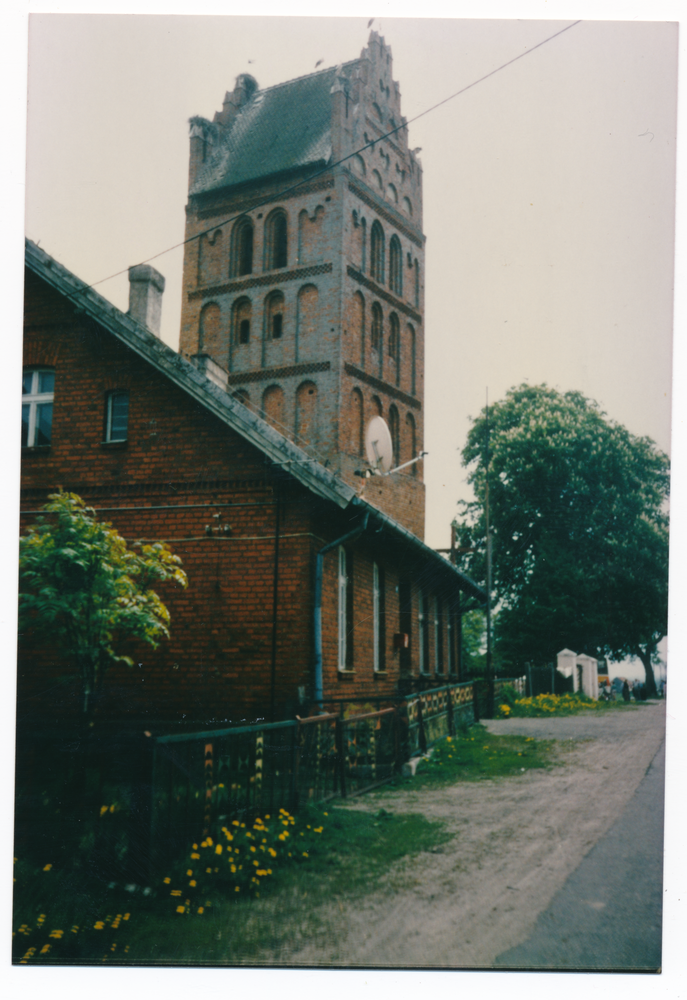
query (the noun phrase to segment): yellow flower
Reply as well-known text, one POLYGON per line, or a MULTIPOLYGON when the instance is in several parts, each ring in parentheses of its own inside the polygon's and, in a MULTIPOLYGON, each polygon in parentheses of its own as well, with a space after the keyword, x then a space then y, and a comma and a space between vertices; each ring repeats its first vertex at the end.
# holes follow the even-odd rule
POLYGON ((189 886, 194 887, 197 885, 197 881, 192 879, 189 883, 189 886))
POLYGON ((268 851, 268 852, 272 857, 276 857, 277 853, 275 849, 269 846, 268 851))
POLYGON ((193 874, 193 872, 190 868, 186 873, 187 876, 192 876, 193 874))
POLYGON ((40 954, 45 954, 50 951, 51 946, 50 944, 45 944, 41 949, 40 954))
POLYGON ((217 855, 221 855, 223 848, 222 844, 217 843, 216 848, 215 847, 215 852, 217 855))
POLYGON ((206 842, 209 847, 213 846, 213 841, 211 837, 209 835, 206 839, 206 842))
POLYGON ((201 906, 197 909, 198 914, 202 914, 204 912, 204 908, 205 907, 201 906))
POLYGON ((181 905, 179 905, 178 907, 177 905, 176 912, 179 913, 184 913, 185 911, 185 906, 181 905))
POLYGON ((172 896, 181 896, 181 890, 172 890, 170 894, 172 896))
POLYGON ((107 805, 103 805, 100 809, 100 814, 101 818, 108 810, 108 806, 107 805))
POLYGON ((240 887, 238 886, 235 887, 235 892, 240 892, 240 887))
POLYGON ((307 857, 306 858, 309 856, 307 852, 303 851, 305 852, 302 852, 303 857, 307 857))
POLYGON ((251 852, 256 852, 256 848, 255 846, 251 846, 250 849, 251 852))
POLYGON ((238 820, 235 820, 231 822, 233 826, 239 827, 240 825, 238 820))
POLYGON ((198 850, 198 844, 196 843, 195 842, 192 846, 193 850, 196 851, 198 850))
POLYGON ((209 866, 207 869, 206 867, 206 873, 208 873, 208 874, 212 872, 212 870, 209 866))
POLYGON ((128 921, 130 917, 130 913, 125 913, 123 917, 124 921, 128 921))
POLYGON ((44 865, 43 871, 50 871, 52 867, 52 865, 51 863, 44 865))
POLYGON ((100 930, 104 929, 105 923, 104 925, 104 921, 97 921, 94 925, 94 929, 99 930, 100 930))
POLYGON ((165 884, 169 884, 171 882, 171 878, 170 877, 166 877, 162 880, 165 884))
POLYGON ((190 854, 191 859, 196 860, 200 859, 200 854, 195 852, 190 854))

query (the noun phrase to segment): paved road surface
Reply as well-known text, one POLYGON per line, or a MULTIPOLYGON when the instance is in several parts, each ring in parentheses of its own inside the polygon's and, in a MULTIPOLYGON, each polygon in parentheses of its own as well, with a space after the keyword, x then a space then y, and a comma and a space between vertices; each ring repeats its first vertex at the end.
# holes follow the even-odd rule
POLYGON ((500 954, 494 962, 494 966, 514 969, 595 969, 656 971, 661 965, 662 868, 663 864, 663 802, 666 744, 662 744, 630 802, 608 832, 590 851, 538 919, 533 932, 527 941, 500 954))

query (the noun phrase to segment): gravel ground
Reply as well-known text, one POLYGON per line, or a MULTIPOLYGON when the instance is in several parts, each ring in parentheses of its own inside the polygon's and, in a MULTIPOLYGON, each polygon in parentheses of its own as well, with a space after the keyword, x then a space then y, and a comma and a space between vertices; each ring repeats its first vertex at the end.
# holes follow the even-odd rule
POLYGON ((362 796, 350 808, 424 813, 428 818, 444 820, 452 840, 435 852, 422 854, 395 867, 372 894, 356 902, 331 901, 317 912, 321 933, 297 951, 263 958, 266 963, 313 966, 491 968, 497 955, 529 939, 538 917, 593 846, 605 835, 631 799, 665 736, 665 711, 663 702, 639 706, 635 709, 559 718, 494 720, 486 723, 491 732, 558 739, 556 757, 560 765, 549 770, 530 770, 517 777, 458 784, 438 790, 409 790, 362 796))

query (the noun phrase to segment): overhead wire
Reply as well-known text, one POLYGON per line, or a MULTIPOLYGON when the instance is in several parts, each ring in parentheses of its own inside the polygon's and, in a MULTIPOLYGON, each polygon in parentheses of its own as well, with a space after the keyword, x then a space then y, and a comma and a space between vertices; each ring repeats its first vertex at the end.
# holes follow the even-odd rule
MULTIPOLYGON (((222 226, 226 226, 252 211, 281 199, 314 179, 328 172, 400 131, 496 74, 581 23, 580 18, 477 79, 401 124, 336 161, 328 164, 304 178, 274 194, 268 195, 242 211, 220 222, 216 222, 210 227, 141 261, 138 266, 145 264, 198 239, 222 226)), ((81 288, 72 294, 69 298, 82 294, 103 283, 128 272, 128 267, 81 288)))

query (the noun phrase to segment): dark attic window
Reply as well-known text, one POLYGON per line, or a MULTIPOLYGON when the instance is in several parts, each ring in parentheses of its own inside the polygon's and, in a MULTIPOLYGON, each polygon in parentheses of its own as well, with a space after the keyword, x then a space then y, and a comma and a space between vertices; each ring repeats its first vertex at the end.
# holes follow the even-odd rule
POLYGON ((275 313, 272 317, 272 339, 280 339, 282 335, 283 323, 283 313, 275 313))
POLYGON ((250 334, 250 319, 243 319, 240 321, 239 332, 239 344, 246 344, 249 342, 250 334))
POLYGON ((106 418, 105 439, 106 443, 127 441, 128 433, 129 393, 124 391, 117 391, 109 394, 107 398, 106 409, 106 418))

